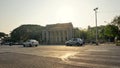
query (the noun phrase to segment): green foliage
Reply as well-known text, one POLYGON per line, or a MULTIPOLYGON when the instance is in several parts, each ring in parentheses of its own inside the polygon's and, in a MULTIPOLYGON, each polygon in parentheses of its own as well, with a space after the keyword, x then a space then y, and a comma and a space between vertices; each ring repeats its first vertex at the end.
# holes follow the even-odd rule
POLYGON ((87 35, 87 31, 85 30, 80 30, 80 38, 81 38, 85 40, 86 40, 88 36, 87 35))
POLYGON ((105 31, 103 32, 105 32, 105 36, 112 37, 113 37, 117 36, 118 32, 118 27, 113 25, 108 25, 105 27, 105 31))
POLYGON ((119 28, 118 32, 118 36, 116 36, 120 38, 120 16, 116 16, 111 23, 112 24, 118 27, 119 28))
POLYGON ((74 28, 74 38, 80 37, 80 30, 78 28, 74 28))
POLYGON ((116 16, 111 23, 117 26, 118 26, 119 30, 120 28, 120 16, 116 16))
MULTIPOLYGON (((117 26, 108 24, 109 25, 103 26, 98 26, 97 30, 98 28, 98 38, 99 42, 102 42, 105 41, 103 42, 108 41, 114 41, 114 38, 119 35, 118 32, 118 27, 117 26)), ((87 32, 88 32, 88 40, 95 40, 96 32, 96 27, 93 27, 89 28, 87 32)))
POLYGON ((104 32, 105 36, 110 39, 108 40, 110 41, 114 41, 114 39, 117 35, 118 37, 118 27, 114 25, 110 25, 110 24, 106 26, 104 32))
POLYGON ((0 33, 0 38, 3 37, 7 36, 6 35, 5 33, 1 32, 0 33))
POLYGON ((98 35, 99 39, 105 40, 106 36, 105 38, 105 27, 107 26, 99 26, 98 29, 98 35))
POLYGON ((77 28, 74 28, 74 37, 76 38, 80 38, 86 40, 87 38, 87 31, 85 30, 81 30, 77 28))
POLYGON ((9 41, 10 41, 10 37, 8 37, 8 34, 3 33, 5 32, 0 32, 0 39, 2 39, 2 43, 9 41))
POLYGON ((11 37, 14 42, 19 42, 17 41, 21 42, 19 41, 25 41, 29 39, 33 39, 40 40, 41 36, 41 32, 44 27, 37 25, 21 25, 21 26, 15 29, 11 32, 11 37))
POLYGON ((88 41, 90 41, 88 42, 95 40, 96 28, 94 27, 89 27, 87 31, 87 37, 88 35, 87 40, 88 41))

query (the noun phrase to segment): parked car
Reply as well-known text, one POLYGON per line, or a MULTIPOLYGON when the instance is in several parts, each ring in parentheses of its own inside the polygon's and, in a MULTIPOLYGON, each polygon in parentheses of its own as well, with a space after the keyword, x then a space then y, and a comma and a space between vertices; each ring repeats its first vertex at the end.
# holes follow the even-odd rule
POLYGON ((82 46, 84 43, 82 39, 78 38, 73 38, 70 40, 65 42, 66 45, 69 46, 75 45, 80 46, 82 46))
POLYGON ((39 44, 40 43, 36 40, 30 39, 32 40, 27 40, 27 41, 23 43, 23 47, 35 47, 33 46, 37 47, 39 44))
POLYGON ((2 45, 7 45, 12 46, 13 44, 13 42, 3 42, 2 45))

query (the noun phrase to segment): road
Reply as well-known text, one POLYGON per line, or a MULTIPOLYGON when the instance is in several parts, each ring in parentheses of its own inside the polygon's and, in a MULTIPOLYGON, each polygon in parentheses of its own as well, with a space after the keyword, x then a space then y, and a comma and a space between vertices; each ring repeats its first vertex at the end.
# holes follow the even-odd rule
POLYGON ((113 44, 102 44, 98 46, 92 45, 87 45, 79 47, 77 46, 68 46, 60 45, 62 46, 54 45, 41 45, 37 47, 23 47, 20 45, 8 46, 2 45, 4 46, 0 46, 0 68, 120 68, 120 55, 119 50, 120 52, 120 47, 113 44))

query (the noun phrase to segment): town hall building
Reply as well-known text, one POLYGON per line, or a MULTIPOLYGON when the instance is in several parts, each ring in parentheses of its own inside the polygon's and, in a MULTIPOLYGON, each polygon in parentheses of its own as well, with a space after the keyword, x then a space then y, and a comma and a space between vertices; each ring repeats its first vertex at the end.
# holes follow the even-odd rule
POLYGON ((73 38, 74 34, 73 36, 74 32, 73 34, 73 27, 72 23, 59 23, 61 24, 56 24, 46 25, 45 29, 42 31, 42 41, 43 39, 42 43, 45 44, 65 44, 65 40, 66 41, 72 38, 73 38))

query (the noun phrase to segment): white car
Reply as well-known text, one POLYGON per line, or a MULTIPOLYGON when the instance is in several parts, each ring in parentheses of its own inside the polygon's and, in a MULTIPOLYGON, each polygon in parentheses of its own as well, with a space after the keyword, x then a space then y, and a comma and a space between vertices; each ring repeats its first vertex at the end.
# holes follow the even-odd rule
POLYGON ((39 44, 40 43, 36 40, 29 40, 23 43, 23 47, 33 47, 33 46, 37 47, 39 44))

